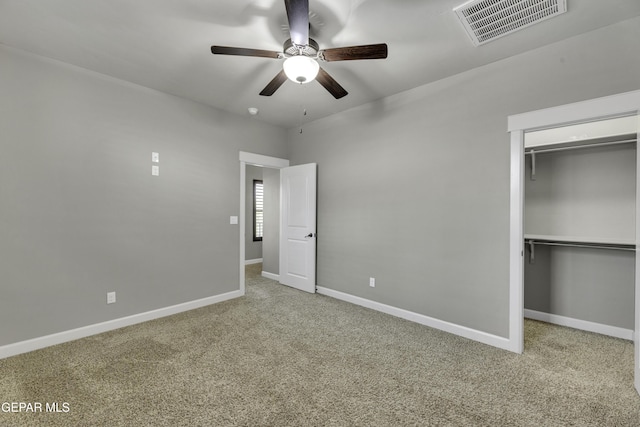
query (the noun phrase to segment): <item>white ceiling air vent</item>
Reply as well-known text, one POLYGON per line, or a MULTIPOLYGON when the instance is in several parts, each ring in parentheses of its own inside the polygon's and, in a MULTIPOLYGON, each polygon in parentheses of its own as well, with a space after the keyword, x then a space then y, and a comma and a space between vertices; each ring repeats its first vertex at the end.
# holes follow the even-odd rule
POLYGON ((454 9, 460 21, 476 46, 484 44, 511 33, 560 14, 566 12, 566 0, 473 0, 454 9))

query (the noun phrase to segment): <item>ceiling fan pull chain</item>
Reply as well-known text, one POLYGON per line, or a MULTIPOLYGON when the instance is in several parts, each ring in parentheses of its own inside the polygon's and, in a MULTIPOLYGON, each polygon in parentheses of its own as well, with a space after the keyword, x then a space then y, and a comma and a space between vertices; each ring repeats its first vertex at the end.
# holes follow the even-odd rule
POLYGON ((307 116, 307 112, 305 104, 306 94, 307 89, 305 85, 301 85, 302 89, 301 104, 302 114, 299 119, 300 121, 300 126, 299 124, 300 129, 299 133, 301 134, 303 133, 304 117, 307 116))
MULTIPOLYGON (((299 133, 302 134, 303 132, 303 125, 302 120, 301 118, 300 131, 299 133)), ((306 116, 307 115, 307 111, 306 108, 303 108, 303 116, 306 116)))

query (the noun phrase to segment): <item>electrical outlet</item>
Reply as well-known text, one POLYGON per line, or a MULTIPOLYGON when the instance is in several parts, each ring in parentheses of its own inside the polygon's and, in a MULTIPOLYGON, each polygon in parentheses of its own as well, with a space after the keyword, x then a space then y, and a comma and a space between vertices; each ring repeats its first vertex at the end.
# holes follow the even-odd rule
POLYGON ((371 277, 369 280, 369 286, 371 287, 375 287, 375 278, 371 277))
POLYGON ((107 295, 107 304, 111 304, 116 303, 116 293, 115 291, 113 292, 108 292, 107 295))

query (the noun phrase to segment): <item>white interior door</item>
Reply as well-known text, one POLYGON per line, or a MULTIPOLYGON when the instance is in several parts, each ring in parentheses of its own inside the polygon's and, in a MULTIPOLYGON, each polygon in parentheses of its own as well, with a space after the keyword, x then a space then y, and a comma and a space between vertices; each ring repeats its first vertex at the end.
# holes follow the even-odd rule
POLYGON ((315 294, 316 285, 316 163, 309 164, 287 167, 280 170, 281 206, 280 253, 279 269, 280 283, 315 294))

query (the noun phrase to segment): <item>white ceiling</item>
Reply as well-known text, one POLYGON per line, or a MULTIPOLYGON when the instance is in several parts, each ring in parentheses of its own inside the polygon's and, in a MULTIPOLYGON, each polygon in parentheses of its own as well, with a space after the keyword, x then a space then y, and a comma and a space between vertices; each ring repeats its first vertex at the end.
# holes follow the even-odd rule
POLYGON ((258 107, 260 112, 255 119, 286 127, 291 127, 526 51, 640 15, 640 0, 569 0, 567 13, 479 47, 473 46, 452 10, 466 0, 310 0, 311 36, 324 48, 387 42, 390 56, 385 60, 346 61, 321 64, 350 94, 337 101, 316 82, 300 85, 287 81, 271 98, 257 95, 281 68, 281 60, 261 58, 212 55, 209 48, 214 44, 281 51, 284 40, 288 38, 284 0, 0 0, 0 43, 246 116, 248 107, 258 107))

